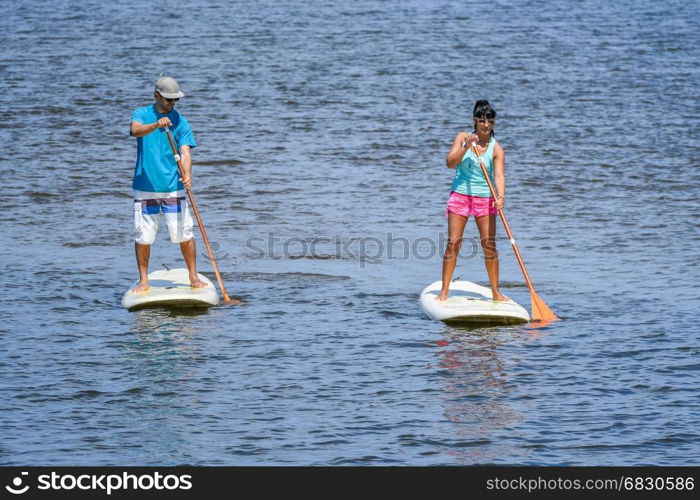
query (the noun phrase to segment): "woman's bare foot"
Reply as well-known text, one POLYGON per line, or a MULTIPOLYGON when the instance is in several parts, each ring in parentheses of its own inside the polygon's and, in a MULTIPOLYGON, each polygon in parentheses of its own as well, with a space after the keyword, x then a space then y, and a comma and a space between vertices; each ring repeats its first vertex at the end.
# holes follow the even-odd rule
POLYGON ((437 296, 435 300, 443 301, 447 299, 448 297, 448 291, 441 291, 439 295, 437 296))
POLYGON ((504 295, 498 290, 492 290, 492 300, 495 301, 502 301, 504 302, 510 300, 509 298, 504 295))
POLYGON ((204 288, 208 286, 208 285, 197 278, 194 279, 190 279, 190 286, 194 288, 204 288))
POLYGON ((149 290, 149 285, 148 281, 144 282, 138 282, 140 283, 131 290, 136 293, 144 292, 149 290))

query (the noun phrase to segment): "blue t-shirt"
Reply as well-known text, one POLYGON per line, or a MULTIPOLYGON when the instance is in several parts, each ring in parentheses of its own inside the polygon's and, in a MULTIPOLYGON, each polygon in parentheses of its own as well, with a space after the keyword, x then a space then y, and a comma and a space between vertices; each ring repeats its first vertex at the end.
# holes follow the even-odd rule
MULTIPOLYGON (((132 186, 133 189, 141 191, 165 193, 184 189, 182 183, 178 180, 180 176, 165 128, 159 128, 145 136, 137 139, 137 155, 132 186)), ((154 104, 135 109, 131 116, 131 122, 138 122, 144 124, 153 124, 163 117, 168 117, 173 125, 170 129, 178 151, 183 144, 194 148, 196 144, 193 133, 187 120, 175 110, 165 114, 158 113, 154 104)))

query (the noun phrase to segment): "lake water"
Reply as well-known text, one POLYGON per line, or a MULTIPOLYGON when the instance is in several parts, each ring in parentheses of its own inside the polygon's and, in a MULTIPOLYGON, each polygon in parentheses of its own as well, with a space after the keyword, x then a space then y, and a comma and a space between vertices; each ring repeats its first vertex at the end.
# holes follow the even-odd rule
MULTIPOLYGON (((697 465, 700 461, 699 260, 699 83, 700 17, 693 2, 620 1, 459 3, 431 1, 185 2, 172 11, 168 2, 4 2, 0 34, 0 134, 3 156, 0 364, 0 465, 474 465, 697 465), (527 326, 468 329, 426 320, 417 302, 421 289, 439 278, 446 227, 444 207, 453 173, 443 163, 455 134, 469 125, 474 100, 487 97, 498 111, 496 134, 507 154, 508 217, 538 293, 563 320, 541 329, 527 326), (246 301, 242 307, 216 307, 202 314, 120 309, 120 296, 137 277, 133 254, 130 186, 136 142, 127 135, 131 110, 152 101, 153 82, 163 73, 176 77, 187 95, 177 105, 195 130, 194 191, 230 295, 246 301)), ((529 309, 529 294, 504 232, 499 226, 502 290, 529 309)), ((471 220, 455 276, 485 284, 487 280, 471 220)), ((151 269, 184 266, 163 226, 152 251, 151 269)), ((199 236, 200 270, 213 279, 199 236)))

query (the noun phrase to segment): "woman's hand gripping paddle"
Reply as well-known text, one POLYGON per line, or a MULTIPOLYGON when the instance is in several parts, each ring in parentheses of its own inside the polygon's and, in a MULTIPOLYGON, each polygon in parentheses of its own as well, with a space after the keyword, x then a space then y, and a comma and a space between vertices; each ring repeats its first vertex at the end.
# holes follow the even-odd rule
MULTIPOLYGON (((217 279, 220 288, 223 296, 222 303, 230 305, 238 305, 243 302, 229 297, 226 290, 213 253, 210 243, 193 195, 190 188, 186 186, 186 192, 191 206, 195 215, 197 222, 217 279)), ((178 168, 181 178, 185 179, 185 172, 182 166, 179 154, 169 129, 165 128, 178 168)))
MULTIPOLYGON (((535 321, 550 321, 558 319, 558 318, 541 298, 536 293, 533 286, 519 250, 511 231, 504 212, 502 208, 498 208, 498 212, 501 218, 517 259, 526 281, 526 283, 530 291, 531 299, 532 319, 535 321)), ((481 168, 493 198, 496 199, 497 195, 493 185, 489 177, 488 172, 476 148, 476 143, 473 142, 471 148, 479 162, 481 168)))

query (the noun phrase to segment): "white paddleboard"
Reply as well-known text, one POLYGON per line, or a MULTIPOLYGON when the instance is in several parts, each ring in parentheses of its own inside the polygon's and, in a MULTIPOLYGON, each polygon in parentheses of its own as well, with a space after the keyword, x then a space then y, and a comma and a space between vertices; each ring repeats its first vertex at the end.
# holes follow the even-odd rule
POLYGON ((505 302, 492 300, 492 293, 490 289, 468 281, 458 281, 451 282, 448 297, 444 302, 436 300, 442 285, 442 281, 437 281, 426 287, 420 295, 420 303, 423 310, 429 318, 440 321, 481 324, 497 323, 504 324, 522 323, 530 321, 530 315, 524 308, 511 299, 505 302))
POLYGON ((181 268, 175 269, 154 271, 148 275, 150 289, 144 292, 134 292, 132 288, 137 285, 138 281, 122 296, 121 305, 127 309, 132 310, 148 307, 207 307, 217 305, 219 301, 218 293, 212 282, 206 277, 198 273, 199 279, 208 285, 204 288, 194 288, 190 286, 188 270, 181 268))

